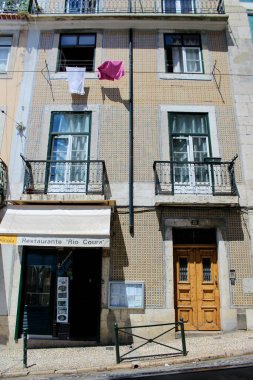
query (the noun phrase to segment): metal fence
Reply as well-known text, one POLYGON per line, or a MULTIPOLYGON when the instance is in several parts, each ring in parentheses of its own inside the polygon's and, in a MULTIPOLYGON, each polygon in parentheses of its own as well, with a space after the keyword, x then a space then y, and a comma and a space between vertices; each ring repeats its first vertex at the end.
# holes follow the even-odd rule
POLYGON ((237 195, 236 182, 235 184, 234 159, 230 162, 186 162, 164 161, 154 161, 155 191, 156 194, 165 194, 169 195, 180 194, 224 195, 237 195))
POLYGON ((105 186, 107 183, 107 179, 104 161, 98 160, 76 161, 33 160, 28 160, 21 156, 25 164, 25 174, 23 192, 27 194, 66 193, 73 193, 96 194, 104 195, 105 191, 105 186))
POLYGON ((185 335, 184 328, 184 323, 182 319, 178 322, 174 323, 158 324, 151 325, 131 326, 119 327, 116 322, 114 326, 115 336, 116 360, 117 364, 125 360, 130 360, 144 358, 155 357, 187 355, 185 335), (134 337, 138 339, 141 343, 137 343, 133 348, 132 344, 127 351, 121 354, 120 353, 120 348, 119 337, 120 333, 122 335, 126 335, 131 338, 134 337), (166 343, 167 339, 166 339, 165 335, 173 331, 180 330, 181 334, 181 348, 175 347, 170 345, 166 343), (144 331, 148 337, 139 334, 142 334, 138 331, 144 329, 144 331), (132 353, 137 351, 141 353, 137 356, 132 356, 132 353), (149 347, 147 347, 151 345, 151 349, 152 353, 150 353, 149 347), (156 335, 152 337, 149 335, 156 335))
POLYGON ((32 13, 53 14, 88 14, 95 13, 99 14, 104 13, 152 13, 183 14, 221 14, 225 13, 224 4, 223 0, 37 0, 33 0, 33 5, 31 9, 32 13))

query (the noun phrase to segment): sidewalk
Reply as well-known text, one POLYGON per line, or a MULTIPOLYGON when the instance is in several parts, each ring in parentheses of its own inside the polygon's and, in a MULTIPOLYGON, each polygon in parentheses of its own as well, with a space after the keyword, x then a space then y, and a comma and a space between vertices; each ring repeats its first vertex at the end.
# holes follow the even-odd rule
MULTIPOLYGON (((29 368, 23 369, 23 351, 20 345, 9 348, 0 344, 0 377, 14 377, 18 376, 23 377, 27 375, 34 377, 42 375, 59 374, 71 374, 92 373, 98 371, 111 371, 123 369, 141 368, 165 366, 171 366, 182 363, 189 363, 221 358, 225 358, 253 354, 253 331, 238 331, 231 333, 219 333, 207 336, 196 336, 186 337, 187 356, 172 356, 172 354, 159 359, 157 358, 139 359, 121 362, 120 364, 116 364, 116 356, 114 346, 108 346, 65 348, 28 349, 27 362, 29 368)), ((133 353, 133 355, 147 355, 161 353, 161 347, 152 343, 133 353)), ((172 339, 166 343, 181 350, 181 339, 172 339)), ((120 346, 120 354, 129 351, 129 346, 120 346)), ((131 348, 135 348, 138 344, 134 344, 131 348)), ((164 352, 168 353, 168 349, 164 352)))

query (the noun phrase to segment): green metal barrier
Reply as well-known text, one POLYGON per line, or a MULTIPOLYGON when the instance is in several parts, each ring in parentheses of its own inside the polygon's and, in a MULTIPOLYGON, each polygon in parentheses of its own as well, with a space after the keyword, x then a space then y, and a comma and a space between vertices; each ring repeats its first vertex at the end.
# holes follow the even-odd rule
POLYGON ((180 355, 187 356, 185 333, 184 328, 184 324, 183 320, 178 321, 180 322, 163 324, 147 325, 135 326, 119 327, 116 322, 114 326, 115 336, 116 362, 118 364, 124 360, 138 359, 143 358, 152 357, 171 356, 180 355), (121 355, 120 354, 119 333, 121 333, 144 340, 144 343, 139 344, 137 347, 133 348, 132 349, 130 345, 130 349, 128 352, 121 355), (171 331, 176 329, 181 331, 181 335, 182 349, 170 346, 162 342, 159 342, 158 339, 171 331), (128 356, 132 353, 137 350, 142 348, 151 343, 155 344, 171 350, 167 353, 147 355, 133 356, 128 356), (152 338, 146 338, 131 332, 132 330, 144 328, 164 327, 169 326, 166 330, 152 338))

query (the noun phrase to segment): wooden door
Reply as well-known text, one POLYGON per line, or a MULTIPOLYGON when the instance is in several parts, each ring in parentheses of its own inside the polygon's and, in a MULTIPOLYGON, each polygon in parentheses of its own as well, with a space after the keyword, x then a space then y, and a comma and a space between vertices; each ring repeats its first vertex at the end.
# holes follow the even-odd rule
POLYGON ((186 330, 220 330, 219 301, 218 276, 217 259, 217 253, 216 246, 184 246, 174 245, 175 271, 175 298, 176 320, 183 318, 186 330))

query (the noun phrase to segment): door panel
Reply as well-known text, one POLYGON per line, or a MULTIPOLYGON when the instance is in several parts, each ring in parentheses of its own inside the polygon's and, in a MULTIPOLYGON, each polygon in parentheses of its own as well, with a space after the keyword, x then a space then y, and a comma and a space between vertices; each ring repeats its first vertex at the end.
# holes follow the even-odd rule
POLYGON ((177 320, 183 318, 186 330, 220 330, 219 305, 218 274, 217 265, 217 258, 216 247, 179 247, 175 246, 174 250, 175 260, 175 302, 176 316, 177 320))

